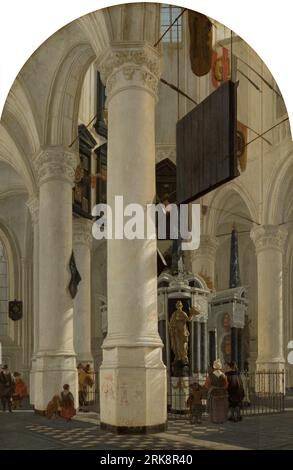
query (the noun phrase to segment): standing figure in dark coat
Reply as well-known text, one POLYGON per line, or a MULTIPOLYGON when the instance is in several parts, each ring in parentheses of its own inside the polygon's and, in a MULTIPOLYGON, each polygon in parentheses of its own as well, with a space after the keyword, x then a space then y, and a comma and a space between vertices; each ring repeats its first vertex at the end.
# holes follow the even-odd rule
POLYGON ((0 373, 0 394, 3 410, 4 411, 6 411, 6 404, 10 413, 11 411, 12 413, 12 397, 14 393, 15 389, 15 381, 7 365, 4 365, 2 370, 0 373))
POLYGON ((231 414, 229 419, 235 422, 242 420, 241 413, 242 401, 245 395, 244 390, 243 383, 235 362, 231 362, 229 365, 229 369, 226 372, 228 383, 228 392, 229 406, 231 414))
POLYGON ((228 402, 227 385, 228 385, 226 377, 222 370, 222 365, 219 359, 213 362, 213 370, 209 374, 206 380, 205 386, 208 390, 207 401, 208 406, 208 410, 211 422, 216 424, 220 424, 224 423, 227 419, 228 409, 228 402))

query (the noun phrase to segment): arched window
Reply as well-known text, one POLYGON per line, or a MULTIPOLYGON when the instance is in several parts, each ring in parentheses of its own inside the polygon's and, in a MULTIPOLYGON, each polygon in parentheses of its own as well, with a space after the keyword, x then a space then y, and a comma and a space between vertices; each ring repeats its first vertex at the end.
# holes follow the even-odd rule
POLYGON ((6 251, 3 243, 0 238, 0 336, 4 336, 7 335, 8 323, 8 265, 6 251))

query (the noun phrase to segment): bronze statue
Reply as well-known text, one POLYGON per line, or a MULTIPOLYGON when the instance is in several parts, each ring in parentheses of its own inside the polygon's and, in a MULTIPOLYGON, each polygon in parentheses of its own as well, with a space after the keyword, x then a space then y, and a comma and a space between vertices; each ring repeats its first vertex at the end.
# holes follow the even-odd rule
POLYGON ((201 313, 192 306, 189 311, 189 315, 183 311, 183 305, 181 301, 177 301, 176 305, 176 309, 173 313, 169 323, 169 327, 171 346, 175 356, 175 361, 179 361, 184 364, 188 364, 188 343, 190 334, 187 327, 187 322, 191 321, 193 316, 201 313))

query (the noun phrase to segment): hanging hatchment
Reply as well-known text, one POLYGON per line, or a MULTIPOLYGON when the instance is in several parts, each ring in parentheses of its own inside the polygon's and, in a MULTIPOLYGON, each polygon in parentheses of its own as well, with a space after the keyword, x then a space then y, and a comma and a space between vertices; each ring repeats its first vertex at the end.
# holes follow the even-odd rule
POLYGON ((188 10, 188 19, 190 35, 190 58, 192 71, 195 75, 200 77, 207 74, 211 70, 212 60, 212 23, 206 16, 194 11, 188 10))
POLYGON ((15 300, 13 301, 9 301, 9 318, 14 321, 17 321, 21 319, 23 315, 23 303, 24 302, 15 300))
POLYGON ((77 291, 78 285, 81 280, 81 277, 77 269, 74 254, 73 250, 72 253, 69 264, 71 275, 71 279, 69 285, 69 291, 71 295, 72 299, 74 299, 77 293, 77 291))

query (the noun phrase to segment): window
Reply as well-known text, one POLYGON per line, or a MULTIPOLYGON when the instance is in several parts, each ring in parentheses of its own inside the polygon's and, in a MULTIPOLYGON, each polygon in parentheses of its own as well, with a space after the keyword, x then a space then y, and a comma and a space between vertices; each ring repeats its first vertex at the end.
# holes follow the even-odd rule
POLYGON ((4 246, 0 239, 0 336, 4 336, 7 335, 8 319, 8 267, 7 258, 4 246))
MULTIPOLYGON (((180 7, 173 6, 169 5, 162 5, 161 10, 161 36, 168 28, 180 14, 182 10, 180 7)), ((176 43, 182 41, 182 15, 178 20, 166 34, 163 38, 161 42, 168 43, 176 43)))

